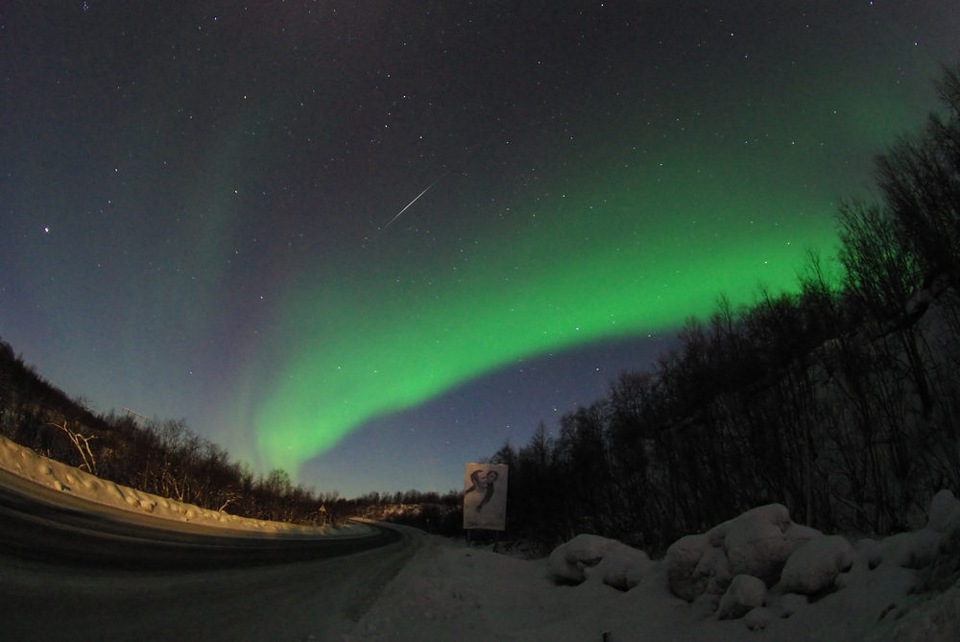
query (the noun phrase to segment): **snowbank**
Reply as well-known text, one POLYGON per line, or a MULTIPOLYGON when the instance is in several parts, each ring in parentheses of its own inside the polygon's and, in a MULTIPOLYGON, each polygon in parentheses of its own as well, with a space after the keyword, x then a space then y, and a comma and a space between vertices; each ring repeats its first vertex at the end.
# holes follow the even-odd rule
POLYGON ((879 585, 890 603, 875 614, 878 639, 929 640, 960 640, 960 503, 950 491, 940 491, 931 502, 927 526, 916 531, 898 534, 879 541, 863 540, 854 545, 840 535, 825 536, 814 529, 793 523, 785 507, 775 504, 753 509, 704 533, 681 538, 668 549, 664 562, 668 589, 676 596, 690 603, 694 613, 723 620, 742 618, 748 630, 768 628, 775 620, 790 618, 825 600, 825 596, 838 592, 846 593, 835 603, 849 605, 867 585, 879 585))
POLYGON ((783 570, 778 588, 782 591, 810 595, 817 595, 834 587, 837 577, 851 569, 853 565, 855 554, 853 547, 845 538, 836 535, 815 538, 802 545, 789 557, 783 570))
POLYGON ((771 504, 750 510, 733 519, 719 525, 704 534, 686 536, 674 543, 667 551, 665 559, 669 588, 678 597, 690 602, 705 594, 722 595, 736 575, 749 575, 760 579, 769 587, 778 581, 780 573, 792 553, 804 543, 821 535, 817 530, 793 523, 786 508, 779 504, 771 504))
POLYGON ((95 503, 108 508, 126 511, 132 515, 166 520, 159 525, 167 524, 172 527, 178 524, 189 524, 268 534, 277 534, 319 536, 354 536, 368 531, 368 526, 352 525, 343 528, 323 527, 312 527, 240 517, 220 511, 211 510, 144 492, 101 479, 86 472, 45 457, 0 435, 0 468, 20 478, 67 496, 95 503))
MULTIPOLYGON (((590 640, 688 642, 703 640, 726 642, 756 641, 758 633, 777 642, 833 641, 954 642, 960 638, 960 501, 946 490, 932 499, 925 528, 875 541, 866 539, 854 543, 793 523, 785 507, 775 504, 756 508, 700 534, 680 538, 661 560, 651 561, 644 552, 596 535, 580 535, 555 549, 548 559, 524 561, 418 533, 411 536, 423 542, 345 640, 590 640)), ((125 488, 47 459, 0 437, 0 467, 65 497, 78 497, 152 518, 267 533, 324 533, 328 531, 233 517, 125 488)))
POLYGON ((645 552, 628 546, 618 541, 595 535, 582 534, 559 546, 550 554, 548 561, 548 573, 559 584, 578 584, 591 577, 598 577, 604 584, 620 590, 627 590, 637 585, 651 570, 651 561, 645 552))
POLYGON ((839 535, 825 535, 816 530, 793 522, 786 507, 776 504, 758 507, 702 533, 679 538, 668 550, 663 560, 651 562, 645 553, 596 535, 580 535, 555 549, 547 561, 548 577, 567 591, 563 599, 577 595, 582 601, 570 618, 597 618, 594 631, 553 626, 544 629, 557 639, 578 639, 577 635, 618 632, 612 639, 713 640, 754 639, 757 630, 768 630, 772 640, 893 640, 913 642, 951 642, 960 639, 960 502, 947 490, 933 497, 924 528, 875 541, 867 539, 854 543, 839 535), (630 615, 585 608, 587 603, 599 599, 614 603, 616 596, 595 593, 597 586, 617 588, 630 603, 630 615))
POLYGON ((703 533, 679 539, 663 560, 650 560, 645 553, 604 537, 582 534, 557 547, 546 560, 520 560, 447 540, 422 535, 426 542, 359 623, 347 640, 552 640, 558 642, 589 640, 687 642, 754 642, 761 638, 783 642, 887 642, 954 642, 960 638, 960 572, 948 563, 957 550, 941 546, 960 518, 960 504, 949 494, 935 497, 925 530, 941 535, 941 545, 929 567, 907 568, 898 563, 909 546, 920 546, 928 535, 851 543, 843 537, 823 534, 792 522, 783 506, 762 506, 703 533), (671 569, 692 597, 679 596, 670 582, 671 569), (731 572, 734 568, 758 573, 731 572))

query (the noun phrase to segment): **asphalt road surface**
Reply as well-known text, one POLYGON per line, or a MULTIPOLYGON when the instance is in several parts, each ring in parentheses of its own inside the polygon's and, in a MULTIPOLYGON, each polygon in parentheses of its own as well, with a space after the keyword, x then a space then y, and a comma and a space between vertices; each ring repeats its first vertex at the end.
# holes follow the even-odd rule
POLYGON ((421 540, 413 530, 375 528, 370 536, 354 538, 253 537, 239 533, 212 535, 201 529, 174 531, 158 528, 148 520, 129 522, 120 511, 110 512, 73 499, 66 505, 52 493, 26 492, 7 477, 0 474, 0 640, 350 640, 350 630, 415 551, 421 540))

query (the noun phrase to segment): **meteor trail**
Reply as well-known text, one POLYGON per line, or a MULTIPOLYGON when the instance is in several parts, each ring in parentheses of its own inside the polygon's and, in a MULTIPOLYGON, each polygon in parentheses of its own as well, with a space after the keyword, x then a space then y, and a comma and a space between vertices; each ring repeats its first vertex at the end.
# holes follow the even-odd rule
POLYGON ((388 227, 419 199, 436 184, 437 181, 434 181, 420 193, 396 214, 381 230, 382 231, 388 227))

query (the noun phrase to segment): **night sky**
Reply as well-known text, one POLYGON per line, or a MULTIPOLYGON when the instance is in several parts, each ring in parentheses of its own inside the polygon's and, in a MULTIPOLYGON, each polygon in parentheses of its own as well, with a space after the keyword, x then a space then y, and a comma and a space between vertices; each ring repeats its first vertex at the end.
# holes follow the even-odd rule
POLYGON ((313 2, 297 1, 7 0, 0 2, 0 335, 48 380, 102 412, 127 407, 154 419, 178 419, 262 470, 283 466, 305 485, 350 496, 369 491, 459 489, 464 463, 493 454, 505 440, 523 446, 542 419, 554 431, 560 416, 599 398, 622 370, 645 368, 663 352, 687 316, 708 316, 721 293, 737 304, 751 301, 763 285, 774 291, 792 288, 808 249, 834 254, 837 201, 871 193, 874 157, 938 106, 932 84, 942 66, 960 63, 960 4, 953 0, 745 0, 313 2))

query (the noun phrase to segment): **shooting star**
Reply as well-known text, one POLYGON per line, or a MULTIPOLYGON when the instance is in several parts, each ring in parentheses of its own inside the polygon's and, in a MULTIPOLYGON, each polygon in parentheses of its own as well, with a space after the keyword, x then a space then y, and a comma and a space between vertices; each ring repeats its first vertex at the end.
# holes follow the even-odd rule
POLYGON ((428 191, 435 185, 437 181, 434 181, 420 193, 396 214, 381 230, 381 232, 385 230, 395 221, 408 209, 415 203, 428 191))

